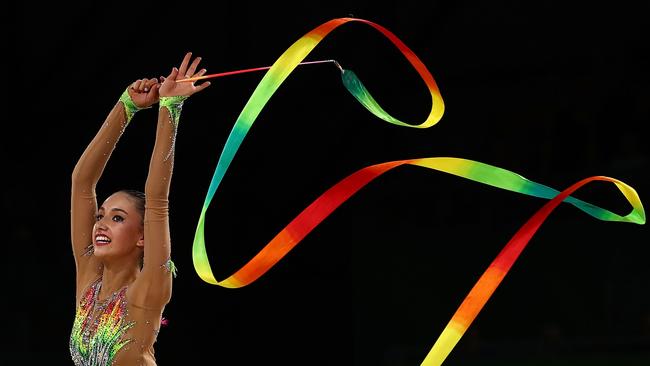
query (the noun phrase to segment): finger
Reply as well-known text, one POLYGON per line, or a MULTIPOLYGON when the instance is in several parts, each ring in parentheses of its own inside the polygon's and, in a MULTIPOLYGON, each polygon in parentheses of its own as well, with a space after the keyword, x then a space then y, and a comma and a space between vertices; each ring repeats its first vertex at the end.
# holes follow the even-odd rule
POLYGON ((177 76, 179 72, 179 70, 175 67, 173 67, 171 72, 170 75, 167 76, 166 80, 169 79, 173 81, 175 81, 177 76))
POLYGON ((166 80, 173 76, 174 70, 175 68, 172 68, 170 72, 167 76, 163 77, 166 80))
POLYGON ((152 86, 151 91, 150 93, 153 94, 154 98, 158 99, 159 97, 159 90, 161 86, 161 84, 159 83, 157 83, 152 86))
POLYGON ((144 86, 144 90, 147 91, 153 87, 153 86, 157 84, 157 79, 149 79, 145 81, 144 86))
POLYGON ((137 92, 141 92, 142 88, 142 80, 138 79, 135 83, 134 81, 133 89, 137 92))
POLYGON ((201 60, 201 57, 196 57, 184 75, 188 78, 191 77, 193 77, 196 69, 201 60))
POLYGON ((199 77, 203 76, 206 72, 208 70, 204 69, 202 69, 195 75, 193 76, 198 77, 199 77))
POLYGON ((185 75, 189 62, 191 58, 192 53, 191 52, 187 52, 179 68, 179 72, 181 75, 185 75))
POLYGON ((208 81, 196 86, 195 92, 198 92, 203 90, 212 84, 208 81))

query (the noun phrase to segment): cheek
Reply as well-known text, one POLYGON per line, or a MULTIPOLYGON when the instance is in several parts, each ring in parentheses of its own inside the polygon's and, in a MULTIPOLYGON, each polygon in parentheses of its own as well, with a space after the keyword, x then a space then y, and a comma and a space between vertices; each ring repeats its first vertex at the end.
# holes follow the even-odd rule
POLYGON ((128 223, 120 226, 118 230, 119 232, 119 236, 124 239, 131 241, 139 239, 141 234, 141 230, 139 226, 135 224, 128 223))

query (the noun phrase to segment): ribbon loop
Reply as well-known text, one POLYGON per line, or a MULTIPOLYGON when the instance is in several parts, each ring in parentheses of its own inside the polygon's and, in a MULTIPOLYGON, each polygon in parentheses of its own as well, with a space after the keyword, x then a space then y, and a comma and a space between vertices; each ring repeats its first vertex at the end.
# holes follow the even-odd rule
POLYGON ((239 116, 227 140, 214 173, 200 214, 193 245, 193 259, 196 272, 206 282, 228 288, 239 288, 252 283, 276 264, 317 226, 337 208, 362 188, 387 171, 403 165, 413 165, 448 173, 494 187, 550 200, 526 222, 506 245, 471 290, 422 363, 427 366, 441 365, 512 266, 531 238, 551 212, 562 202, 566 202, 600 220, 627 222, 639 224, 645 224, 645 213, 638 195, 632 187, 616 179, 602 176, 587 178, 560 192, 504 169, 471 160, 449 157, 425 158, 387 162, 363 168, 340 181, 317 198, 284 228, 245 265, 226 279, 219 281, 213 275, 208 259, 204 237, 206 212, 216 191, 242 142, 264 106, 286 78, 323 38, 340 25, 354 21, 370 25, 387 37, 403 54, 419 74, 429 90, 432 102, 431 111, 425 121, 418 125, 405 123, 387 113, 375 100, 353 72, 341 68, 343 85, 370 113, 387 122, 404 127, 426 128, 434 125, 440 120, 444 112, 444 103, 431 73, 411 50, 391 32, 379 25, 365 20, 352 18, 340 18, 324 23, 298 40, 282 54, 265 75, 252 94, 239 116), (628 215, 622 216, 571 196, 580 187, 594 180, 607 181, 615 184, 632 206, 632 210, 628 215))

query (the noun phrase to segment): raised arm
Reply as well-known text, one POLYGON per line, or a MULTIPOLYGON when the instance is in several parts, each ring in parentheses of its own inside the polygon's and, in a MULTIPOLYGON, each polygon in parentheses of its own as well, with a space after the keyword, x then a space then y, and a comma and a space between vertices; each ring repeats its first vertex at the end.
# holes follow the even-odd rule
POLYGON ((159 307, 168 303, 171 296, 173 264, 171 260, 171 249, 169 225, 169 210, 168 199, 174 161, 175 140, 180 117, 181 109, 185 100, 191 95, 206 88, 211 83, 207 82, 195 86, 192 82, 176 82, 177 79, 204 75, 205 69, 195 72, 201 59, 197 57, 190 65, 191 53, 187 53, 184 58, 179 68, 173 68, 160 87, 160 104, 155 143, 150 162, 149 170, 145 187, 144 250, 144 267, 133 285, 134 289, 135 300, 140 306, 153 307, 159 307))
POLYGON ((100 263, 93 255, 92 235, 95 218, 97 212, 96 185, 122 133, 129 123, 134 114, 139 110, 149 107, 158 101, 158 90, 160 85, 157 79, 144 79, 135 81, 125 90, 106 118, 96 135, 86 148, 73 170, 72 177, 71 202, 71 239, 76 268, 78 290, 101 273, 100 263))

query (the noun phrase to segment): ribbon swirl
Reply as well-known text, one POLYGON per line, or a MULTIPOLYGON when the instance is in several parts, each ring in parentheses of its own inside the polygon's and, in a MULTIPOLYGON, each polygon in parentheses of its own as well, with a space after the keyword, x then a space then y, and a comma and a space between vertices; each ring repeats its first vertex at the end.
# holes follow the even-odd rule
POLYGON ((632 187, 616 179, 603 176, 597 176, 584 179, 561 192, 530 180, 504 169, 470 160, 450 157, 439 157, 392 161, 366 167, 348 176, 326 191, 308 206, 283 229, 244 266, 226 279, 219 281, 213 275, 208 258, 204 237, 206 212, 239 147, 266 103, 296 66, 331 32, 338 27, 349 22, 359 22, 369 25, 387 37, 401 52, 418 73, 430 92, 432 105, 428 117, 420 124, 405 123, 387 113, 375 100, 359 79, 352 71, 341 68, 343 85, 368 110, 378 118, 396 125, 415 128, 427 128, 433 126, 441 119, 444 112, 444 104, 434 78, 417 56, 397 37, 384 27, 366 20, 354 18, 338 18, 326 22, 307 33, 286 50, 269 69, 252 94, 238 117, 221 153, 200 214, 192 249, 194 267, 199 277, 208 283, 228 288, 240 288, 253 282, 269 270, 338 207, 363 187, 387 171, 403 165, 413 165, 436 170, 502 189, 550 200, 519 229, 473 287, 437 340, 421 365, 431 366, 442 364, 512 266, 531 238, 551 212, 563 201, 600 220, 645 224, 645 214, 639 196, 632 187), (605 181, 614 183, 632 206, 632 211, 624 217, 571 196, 577 189, 592 181, 605 181))

